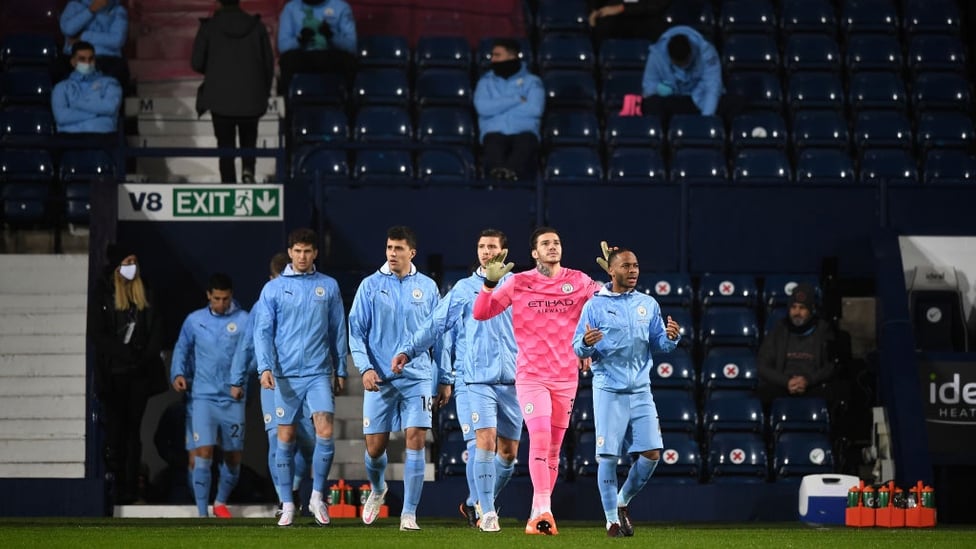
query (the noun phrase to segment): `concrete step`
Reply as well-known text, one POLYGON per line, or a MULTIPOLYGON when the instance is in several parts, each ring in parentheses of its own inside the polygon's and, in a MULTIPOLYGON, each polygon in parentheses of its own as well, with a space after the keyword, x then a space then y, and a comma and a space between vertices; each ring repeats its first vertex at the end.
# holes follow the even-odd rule
POLYGON ((77 293, 68 294, 8 293, 0 293, 0 310, 6 313, 23 312, 56 311, 61 312, 80 312, 85 313, 87 309, 87 289, 77 293))
MULTIPOLYGON (((151 147, 178 147, 211 148, 217 147, 217 141, 215 135, 171 136, 142 135, 127 137, 127 142, 130 147, 138 148, 151 147)), ((264 135, 259 135, 256 144, 257 148, 278 148, 281 143, 277 133, 264 135)))
POLYGON ((85 417, 85 407, 86 397, 82 395, 74 395, 66 396, 54 395, 42 397, 38 396, 27 397, 13 395, 0 399, 0 417, 7 419, 59 419, 74 420, 85 417))
POLYGON ((195 97, 198 87, 203 81, 202 75, 187 75, 186 77, 152 81, 144 79, 137 81, 137 95, 143 97, 152 97, 158 99, 164 97, 195 97))
POLYGON ((23 463, 4 463, 0 462, 0 478, 84 478, 85 474, 85 465, 82 460, 81 462, 65 463, 51 463, 45 462, 23 463))
POLYGON ((6 335, 0 334, 0 347, 5 353, 16 354, 85 354, 85 335, 6 335))
POLYGON ((0 439, 0 455, 5 463, 35 463, 39 462, 54 463, 85 463, 85 442, 84 437, 71 438, 38 440, 10 439, 0 439))
POLYGON ((84 376, 76 376, 16 377, 0 374, 0 398, 11 396, 45 396, 54 394, 66 396, 84 396, 86 392, 86 380, 84 376))
POLYGON ((63 419, 37 419, 28 421, 17 419, 0 418, 0 439, 40 440, 85 437, 85 422, 83 418, 67 420, 63 419))
MULTIPOLYGON (((365 465, 361 459, 359 463, 350 463, 342 464, 334 463, 328 478, 331 480, 346 479, 363 479, 367 478, 365 465)), ((387 467, 385 478, 389 481, 402 481, 404 472, 404 463, 395 463, 391 461, 387 467)), ((425 481, 435 481, 435 464, 428 461, 425 465, 424 478, 425 481)))
POLYGON ((86 369, 85 358, 83 354, 76 355, 56 354, 0 354, 0 376, 85 376, 86 369))
POLYGON ((9 312, 5 310, 0 310, 0 333, 11 335, 46 334, 75 335, 84 335, 86 331, 87 314, 83 311, 69 312, 40 311, 36 312, 9 312))
MULTIPOLYGON (((196 106, 196 96, 195 92, 186 96, 170 97, 149 96, 143 95, 125 98, 125 116, 135 116, 151 114, 163 115, 174 118, 197 119, 196 106)), ((285 102, 283 97, 275 96, 269 98, 268 109, 265 116, 275 119, 285 115, 285 102)), ((212 117, 208 111, 199 119, 209 121, 212 117)))
POLYGON ((88 256, 79 254, 66 255, 50 254, 0 254, 0 294, 87 294, 88 256))
MULTIPOLYGON (((219 176, 218 158, 214 157, 190 157, 186 158, 175 157, 171 158, 139 158, 136 162, 136 171, 147 175, 149 181, 155 182, 159 181, 176 182, 198 181, 199 176, 219 176)), ((276 161, 272 158, 256 158, 256 177, 259 182, 269 182, 275 180, 275 171, 276 161)), ((240 178, 241 166, 239 158, 236 162, 236 172, 240 178)))
MULTIPOLYGON (((195 116, 191 118, 180 118, 157 114, 142 114, 137 117, 138 135, 145 136, 153 135, 158 136, 189 136, 198 135, 202 136, 213 135, 214 130, 211 120, 197 119, 195 116)), ((279 120, 274 117, 261 119, 258 124, 258 135, 278 134, 279 130, 279 120)))
POLYGON ((363 411, 363 396, 341 395, 335 397, 335 416, 339 418, 357 418, 361 424, 363 411))

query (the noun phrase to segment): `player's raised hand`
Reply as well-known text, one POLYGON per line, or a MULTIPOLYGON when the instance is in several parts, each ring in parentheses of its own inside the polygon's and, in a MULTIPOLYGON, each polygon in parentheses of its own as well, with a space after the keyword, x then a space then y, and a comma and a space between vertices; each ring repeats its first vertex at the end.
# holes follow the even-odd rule
POLYGON ((508 251, 507 249, 503 249, 500 253, 487 262, 485 269, 485 275, 487 280, 496 283, 506 274, 510 272, 515 267, 513 262, 505 263, 508 251))
POLYGON ((394 374, 399 374, 403 371, 405 366, 409 360, 408 356, 404 353, 399 353, 395 355, 391 361, 391 369, 394 374))
POLYGON ((677 339, 680 333, 680 325, 672 319, 672 318, 669 314, 667 318, 666 329, 666 333, 668 338, 673 341, 677 339))
POLYGON ((601 340, 603 339, 603 333, 597 328, 592 328, 589 324, 585 324, 585 331, 583 339, 584 343, 589 347, 591 347, 601 340))
POLYGON ((597 257, 596 261, 598 264, 604 271, 609 272, 609 263, 608 263, 610 252, 617 249, 617 247, 610 247, 606 241, 601 241, 601 247, 602 257, 597 257))
POLYGON ((275 389, 275 383, 273 375, 270 370, 265 370, 261 375, 260 381, 261 383, 261 387, 267 389, 275 389))

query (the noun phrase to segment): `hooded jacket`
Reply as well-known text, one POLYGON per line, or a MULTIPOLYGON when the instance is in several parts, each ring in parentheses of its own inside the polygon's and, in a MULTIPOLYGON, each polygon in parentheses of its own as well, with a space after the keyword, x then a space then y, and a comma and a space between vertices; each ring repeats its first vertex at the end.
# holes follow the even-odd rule
POLYGON ((122 97, 122 88, 115 78, 107 76, 96 70, 85 76, 75 70, 64 80, 55 85, 51 97, 52 112, 56 121, 58 133, 110 133, 116 131, 118 115, 122 97))
POLYGON ((676 26, 663 33, 658 41, 650 46, 642 82, 642 93, 644 97, 660 95, 659 85, 667 86, 673 95, 688 95, 703 115, 714 115, 723 89, 720 59, 716 50, 703 36, 691 27, 683 26, 676 26), (688 37, 692 50, 690 66, 680 69, 672 64, 668 51, 668 41, 677 34, 683 34, 688 37))
POLYGON ((313 25, 316 36, 312 44, 304 49, 310 50, 322 50, 334 48, 355 55, 357 46, 357 35, 352 10, 344 0, 325 0, 313 5, 307 4, 301 0, 290 0, 283 8, 279 18, 278 41, 279 55, 289 51, 303 49, 298 40, 302 29, 307 25, 313 25), (319 23, 324 20, 328 24, 334 36, 328 41, 318 31, 319 23))
POLYGON ((539 137, 541 117, 545 107, 545 90, 540 78, 530 73, 523 62, 521 69, 509 78, 503 78, 490 71, 484 74, 477 83, 473 100, 478 115, 481 142, 487 133, 500 133, 504 135, 513 135, 529 132, 539 137))
MULTIPOLYGON (((122 57, 122 52, 128 33, 128 14, 126 8, 122 6, 118 0, 109 0, 106 6, 96 13, 92 13, 89 7, 92 0, 75 0, 68 3, 65 7, 60 18, 60 29, 66 37, 72 37, 91 43, 95 48, 96 56, 103 56, 122 57)), ((71 52, 71 45, 65 40, 64 53, 69 56, 71 52)))
POLYGON ((183 324, 174 349, 171 363, 170 382, 174 381, 177 376, 182 376, 189 382, 191 398, 204 399, 221 402, 235 402, 230 395, 230 373, 233 355, 240 339, 247 335, 245 328, 248 323, 248 312, 233 302, 230 308, 225 314, 215 314, 208 306, 197 310, 189 314, 183 324))

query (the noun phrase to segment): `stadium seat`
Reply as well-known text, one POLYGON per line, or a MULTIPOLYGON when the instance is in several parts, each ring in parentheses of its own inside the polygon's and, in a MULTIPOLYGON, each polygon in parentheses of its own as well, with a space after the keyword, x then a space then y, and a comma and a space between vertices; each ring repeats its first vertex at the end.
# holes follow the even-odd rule
POLYGON ((36 105, 50 108, 53 85, 48 70, 17 70, 0 73, 0 106, 19 105, 36 105))
POLYGON ((346 180, 349 176, 349 166, 346 152, 342 150, 319 148, 315 148, 297 157, 297 168, 295 176, 312 180, 333 179, 346 180))
POLYGON ((760 435, 753 433, 721 433, 713 436, 709 442, 707 476, 710 482, 717 483, 762 483, 766 481, 768 475, 767 468, 767 457, 765 445, 760 435))
POLYGON ((803 110, 795 113, 792 126, 793 130, 792 140, 795 150, 804 150, 808 148, 825 148, 845 151, 849 150, 849 138, 847 121, 840 112, 835 111, 803 110))
POLYGON ((356 152, 356 164, 355 171, 357 179, 362 182, 408 181, 414 178, 413 162, 409 151, 397 150, 364 150, 356 152))
POLYGON ((762 295, 762 302, 767 312, 777 309, 787 307, 794 288, 797 284, 804 283, 811 285, 815 289, 819 287, 819 280, 817 276, 812 274, 771 274, 765 278, 762 295))
POLYGON ((0 60, 6 71, 13 67, 36 66, 48 67, 58 59, 59 50, 54 36, 43 34, 9 34, 0 38, 0 60))
POLYGON ((738 115, 732 120, 730 139, 732 150, 736 152, 746 148, 785 149, 788 133, 782 116, 776 112, 766 112, 750 112, 738 115))
POLYGON ((712 347, 721 346, 747 346, 754 349, 758 344, 758 324, 755 309, 744 307, 709 307, 703 310, 702 319, 701 339, 706 351, 712 347))
POLYGON ((727 398, 706 398, 704 405, 703 418, 704 431, 713 437, 718 433, 738 432, 762 434, 764 427, 764 418, 762 404, 756 396, 736 396, 727 398))
POLYGON ((895 35, 887 35, 866 34, 850 36, 846 48, 846 68, 849 75, 855 73, 863 71, 880 71, 900 73, 903 67, 903 60, 901 44, 895 35))
POLYGON ((765 324, 763 332, 763 337, 767 336, 775 329, 777 325, 788 317, 788 309, 784 307, 772 309, 767 312, 765 324))
POLYGON ((639 285, 637 289, 655 298, 662 307, 671 310, 678 308, 691 309, 694 302, 694 293, 691 278, 687 273, 647 273, 643 275, 645 287, 639 285))
POLYGON ((436 420, 436 427, 439 433, 443 435, 452 432, 460 432, 462 428, 458 416, 455 399, 450 399, 447 404, 438 408, 436 420))
POLYGON ((669 147, 673 151, 686 148, 709 148, 724 151, 725 135, 723 120, 717 115, 705 116, 698 114, 676 114, 670 118, 667 135, 669 147))
POLYGON ((701 303, 704 308, 715 306, 726 306, 755 307, 758 299, 758 289, 755 278, 750 275, 734 274, 706 273, 701 277, 700 284, 701 303))
POLYGON ((770 110, 776 113, 782 113, 784 102, 783 88, 779 78, 773 74, 758 72, 738 72, 730 75, 725 83, 727 93, 750 99, 749 105, 751 109, 770 110))
POLYGON ((556 32, 577 33, 584 33, 588 31, 588 24, 587 20, 588 14, 586 4, 583 0, 539 0, 536 18, 538 29, 544 34, 556 32))
POLYGON ((692 183, 719 183, 728 181, 729 176, 724 153, 714 149, 687 148, 678 150, 673 154, 670 173, 670 180, 675 183, 687 182, 692 183))
POLYGON ((59 163, 59 177, 61 182, 77 182, 108 181, 114 179, 116 170, 116 161, 108 151, 100 149, 69 149, 62 154, 59 163))
POLYGON ((653 364, 650 374, 652 389, 655 393, 659 389, 668 391, 677 390, 693 396, 696 386, 695 371, 689 351, 684 347, 679 347, 670 353, 659 353, 653 355, 653 364))
POLYGON ((604 73, 614 70, 625 70, 644 71, 651 41, 644 39, 632 39, 610 38, 603 41, 599 48, 598 63, 600 70, 604 73))
POLYGON ((914 142, 910 120, 902 113, 895 111, 866 111, 857 114, 854 124, 854 141, 857 151, 869 148, 890 148, 911 149, 914 142))
POLYGON ((940 35, 919 35, 912 38, 908 46, 908 67, 914 73, 926 71, 948 71, 964 73, 966 69, 966 58, 965 47, 960 38, 956 36, 940 35))
POLYGON ((822 71, 839 72, 842 67, 842 60, 839 47, 836 41, 830 36, 822 34, 796 34, 788 37, 785 48, 784 59, 786 68, 789 72, 806 71, 822 71))
POLYGON ((414 52, 414 58, 417 69, 421 70, 433 67, 452 68, 464 70, 470 74, 472 63, 472 51, 467 38, 460 36, 428 36, 419 36, 414 52))
POLYGON ((340 106, 344 104, 348 96, 348 92, 344 77, 335 73, 298 73, 293 76, 289 85, 288 96, 288 103, 290 107, 301 105, 333 105, 340 106))
POLYGON ((443 150, 424 150, 419 153, 417 161, 418 176, 422 181, 430 183, 466 183, 472 179, 472 163, 468 161, 462 151, 455 153, 443 150))
POLYGON ((768 35, 758 34, 737 34, 727 36, 721 49, 721 56, 723 67, 726 72, 749 71, 756 71, 777 74, 780 66, 779 51, 774 38, 768 35))
POLYGON ((592 70, 595 62, 593 49, 589 37, 584 35, 550 34, 543 37, 539 45, 538 62, 543 72, 553 69, 572 69, 584 71, 592 70))
POLYGON ((562 147, 551 150, 547 158, 544 173, 546 183, 561 184, 600 184, 603 179, 603 168, 599 154, 593 148, 579 147, 562 147))
POLYGON ((780 26, 785 36, 801 33, 819 33, 832 34, 836 32, 837 24, 836 14, 833 7, 828 0, 782 0, 780 26))
POLYGON ((415 85, 413 90, 415 103, 418 107, 437 106, 457 106, 466 107, 472 104, 472 90, 469 70, 442 68, 433 68, 420 71, 417 75, 415 85))
POLYGON ((543 77, 543 84, 546 95, 546 105, 548 109, 561 109, 574 108, 592 110, 596 104, 597 98, 596 86, 592 76, 589 72, 569 70, 549 70, 543 77))
POLYGON ((698 416, 697 407, 692 393, 685 391, 663 390, 655 386, 654 393, 654 400, 658 415, 660 429, 665 432, 686 432, 694 436, 698 431, 698 416))
POLYGON ((924 184, 972 184, 976 179, 976 157, 964 150, 940 150, 929 150, 924 160, 923 175, 924 184))
POLYGON ((972 146, 975 130, 971 119, 967 114, 952 112, 925 112, 918 117, 916 137, 917 144, 922 151, 927 151, 934 148, 966 148, 972 146))
POLYGON ((545 115, 543 122, 543 142, 546 147, 575 146, 596 147, 600 141, 600 128, 598 119, 594 113, 580 110, 581 111, 571 111, 551 112, 545 115))
POLYGON ((389 68, 408 69, 411 57, 411 51, 406 37, 397 35, 372 35, 358 37, 358 63, 360 68, 389 68))
POLYGON ((829 438, 821 433, 785 433, 777 439, 774 446, 773 475, 776 482, 800 483, 804 475, 828 474, 833 472, 833 454, 829 438))
POLYGON ((91 195, 90 182, 75 182, 63 184, 64 205, 63 214, 65 222, 77 225, 87 225, 90 223, 91 195))
POLYGON ((637 184, 666 183, 667 179, 667 173, 663 161, 659 152, 652 149, 627 147, 614 149, 609 155, 607 173, 608 182, 614 183, 637 184))
POLYGON ((356 117, 356 124, 354 128, 355 141, 373 143, 408 143, 412 140, 413 130, 409 115, 407 111, 398 107, 382 106, 362 107, 356 117))
POLYGON ((896 8, 891 0, 842 0, 841 5, 841 28, 847 34, 864 34, 868 33, 889 34, 897 34, 899 27, 899 20, 896 8))
POLYGON ((845 151, 824 149, 807 149, 799 153, 796 170, 796 182, 827 183, 837 184, 844 183, 851 183, 855 181, 855 173, 850 156, 845 151))
POLYGON ((42 142, 55 135, 55 124, 53 116, 49 110, 36 108, 8 108, 0 112, 0 142, 35 143, 42 142))
MULTIPOLYGON (((573 458, 573 470, 578 477, 597 477, 598 463, 596 459, 596 444, 597 438, 594 432, 581 432, 577 438, 573 458)), ((626 477, 630 466, 630 461, 629 457, 625 455, 620 455, 617 461, 617 477, 626 477)), ((626 454, 626 447, 622 453, 626 454)))
POLYGON ((577 432, 592 431, 595 429, 593 414, 593 401, 592 390, 587 390, 578 390, 573 406, 571 417, 571 428, 577 432))
POLYGON ((345 112, 336 107, 326 106, 306 106, 293 109, 291 119, 293 143, 298 145, 312 143, 343 143, 349 140, 349 129, 348 120, 345 112))
POLYGON ((865 110, 878 109, 904 111, 907 106, 907 95, 904 82, 900 74, 885 72, 861 72, 852 75, 849 85, 849 94, 848 101, 851 108, 855 113, 865 110))
POLYGON ((920 34, 941 35, 946 36, 960 34, 962 22, 957 3, 951 0, 908 0, 904 2, 903 15, 903 27, 906 33, 910 38, 920 34))
POLYGON ((460 433, 451 433, 451 436, 440 442, 440 450, 438 462, 438 469, 441 474, 448 477, 455 476, 465 477, 466 473, 466 465, 469 459, 473 459, 474 456, 469 455, 466 443, 460 435, 460 433))
POLYGON ((477 136, 475 123, 470 109, 453 107, 431 107, 420 110, 418 118, 417 139, 424 143, 461 145, 472 146, 477 142, 477 136))
POLYGON ((792 182, 793 178, 792 169, 786 153, 781 149, 746 149, 738 152, 733 161, 732 179, 734 183, 747 184, 753 183, 774 184, 786 184, 792 182))
POLYGON ((606 118, 604 141, 610 151, 619 147, 649 148, 656 149, 660 147, 663 139, 663 133, 660 118, 652 116, 620 116, 615 113, 606 118))
POLYGON ((651 482, 699 483, 701 474, 701 454, 699 445, 694 436, 683 433, 669 433, 664 438, 664 447, 661 453, 661 458, 654 474, 651 478, 651 482))
POLYGON ((10 225, 33 225, 47 221, 49 215, 48 204, 50 200, 51 184, 54 178, 52 158, 46 150, 36 149, 0 149, 0 200, 3 204, 2 219, 10 225))
POLYGON ((407 106, 411 97, 409 84, 406 71, 402 69, 382 68, 376 69, 361 70, 357 72, 353 88, 353 100, 359 105, 386 105, 407 106))
POLYGON ((839 76, 832 73, 795 73, 789 77, 788 90, 788 103, 791 110, 796 111, 802 109, 816 109, 843 110, 845 101, 844 88, 839 76))
POLYGON ((916 112, 924 112, 938 110, 955 110, 968 114, 972 104, 970 86, 966 78, 959 74, 953 73, 931 73, 927 72, 917 75, 912 86, 912 103, 916 112))
POLYGON ((867 149, 862 151, 859 162, 858 179, 861 183, 878 184, 882 182, 893 183, 916 183, 918 179, 918 169, 914 158, 910 150, 898 149, 867 149))
POLYGON ((770 432, 775 438, 784 433, 799 432, 807 432, 830 433, 830 419, 826 400, 819 397, 807 397, 791 396, 774 399, 770 406, 768 423, 770 432))
POLYGON ((777 20, 773 2, 749 0, 724 0, 721 4, 721 15, 719 21, 719 27, 724 35, 739 33, 760 33, 772 35, 777 31, 777 20))
MULTIPOLYGON (((479 70, 484 71, 490 69, 491 55, 495 40, 502 37, 486 37, 479 40, 477 48, 477 61, 479 70)), ((518 57, 526 63, 531 71, 534 65, 534 56, 532 47, 530 41, 524 37, 513 38, 511 38, 519 42, 520 48, 518 57)))
POLYGON ((600 100, 606 113, 610 115, 618 113, 623 105, 624 96, 631 94, 642 95, 642 73, 638 71, 625 71, 619 70, 610 72, 605 75, 603 80, 600 100))
POLYGON ((669 6, 664 13, 665 20, 669 26, 682 25, 690 26, 695 29, 711 42, 715 43, 717 24, 716 16, 712 8, 712 2, 671 2, 669 6))
POLYGON ((681 337, 677 346, 684 348, 693 348, 696 344, 698 340, 693 318, 690 310, 679 308, 665 308, 662 313, 662 317, 666 320, 669 315, 673 320, 679 324, 680 328, 679 333, 681 337))

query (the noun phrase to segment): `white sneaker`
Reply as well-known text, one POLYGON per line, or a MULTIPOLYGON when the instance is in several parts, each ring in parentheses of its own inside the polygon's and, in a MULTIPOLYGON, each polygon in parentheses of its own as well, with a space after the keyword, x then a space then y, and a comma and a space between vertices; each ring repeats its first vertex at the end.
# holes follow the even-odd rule
POLYGON ((400 525, 400 531, 419 531, 420 529, 416 521, 416 517, 413 515, 405 514, 401 516, 400 525))
POLYGON ((500 531, 499 519, 496 512, 490 512, 483 516, 480 521, 480 530, 484 532, 496 532, 500 531))
POLYGON ((278 527, 288 527, 292 525, 294 520, 294 510, 282 510, 281 514, 277 523, 278 527))
POLYGON ((321 526, 329 525, 331 521, 328 512, 326 504, 322 501, 309 501, 309 508, 317 524, 321 526))
POLYGON ((372 492, 367 499, 362 508, 362 519, 364 523, 368 525, 373 523, 379 515, 380 511, 380 507, 384 504, 388 486, 385 485, 381 493, 372 492))

